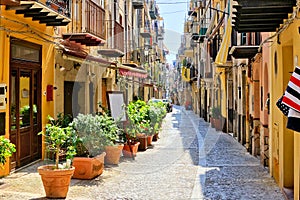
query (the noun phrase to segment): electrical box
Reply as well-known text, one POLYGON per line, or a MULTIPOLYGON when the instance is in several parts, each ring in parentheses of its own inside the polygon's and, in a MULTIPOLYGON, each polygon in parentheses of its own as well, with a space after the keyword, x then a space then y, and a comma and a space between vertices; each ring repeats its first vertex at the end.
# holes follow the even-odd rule
POLYGON ((6 93, 7 87, 5 83, 0 83, 0 110, 2 110, 6 109, 6 100, 7 102, 6 93))

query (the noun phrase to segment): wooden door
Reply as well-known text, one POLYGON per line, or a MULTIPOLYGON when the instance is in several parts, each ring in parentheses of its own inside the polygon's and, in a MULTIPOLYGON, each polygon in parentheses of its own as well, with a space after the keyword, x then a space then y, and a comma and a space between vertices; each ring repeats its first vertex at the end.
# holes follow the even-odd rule
POLYGON ((10 74, 10 103, 9 101, 10 109, 10 139, 16 146, 16 153, 12 156, 11 169, 21 167, 40 158, 42 149, 41 138, 38 134, 41 130, 41 77, 40 68, 25 62, 23 63, 12 63, 10 74))

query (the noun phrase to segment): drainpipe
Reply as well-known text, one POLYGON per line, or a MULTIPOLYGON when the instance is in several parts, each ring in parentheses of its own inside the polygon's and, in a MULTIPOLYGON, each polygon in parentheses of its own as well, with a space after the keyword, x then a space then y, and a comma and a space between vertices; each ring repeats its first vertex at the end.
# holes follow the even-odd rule
POLYGON ((248 152, 249 150, 250 139, 250 135, 249 126, 250 126, 249 119, 249 85, 247 80, 246 82, 246 86, 245 88, 246 92, 245 90, 246 96, 246 120, 245 127, 246 125, 245 130, 246 128, 245 132, 246 130, 246 148, 248 152))
POLYGON ((127 0, 125 0, 124 4, 125 16, 124 31, 125 29, 124 34, 123 32, 125 39, 124 37, 125 41, 124 43, 125 49, 125 56, 126 54, 125 58, 127 64, 128 61, 127 50, 128 45, 127 47, 128 43, 127 44, 128 39, 128 28, 127 30, 128 26, 128 13, 127 4, 127 0))

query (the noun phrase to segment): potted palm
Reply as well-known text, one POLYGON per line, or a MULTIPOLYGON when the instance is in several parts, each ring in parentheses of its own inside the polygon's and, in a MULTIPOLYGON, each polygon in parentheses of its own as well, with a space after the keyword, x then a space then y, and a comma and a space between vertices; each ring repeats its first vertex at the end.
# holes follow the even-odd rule
POLYGON ((6 162, 7 162, 7 158, 9 158, 15 151, 16 153, 15 145, 11 143, 9 139, 5 138, 4 136, 0 136, 0 167, 3 169, 6 162))
POLYGON ((74 172, 75 168, 71 164, 70 160, 76 153, 75 147, 74 140, 75 135, 73 129, 70 127, 62 127, 54 122, 56 122, 52 117, 48 116, 49 122, 51 122, 47 124, 44 132, 38 133, 44 135, 45 139, 46 150, 54 153, 55 157, 55 165, 46 165, 38 167, 38 171, 41 176, 43 183, 46 195, 46 197, 51 198, 65 198, 67 194, 71 178, 74 172), (66 154, 68 160, 63 165, 59 164, 59 158, 61 154, 66 154), (62 148, 65 147, 65 150, 62 148))

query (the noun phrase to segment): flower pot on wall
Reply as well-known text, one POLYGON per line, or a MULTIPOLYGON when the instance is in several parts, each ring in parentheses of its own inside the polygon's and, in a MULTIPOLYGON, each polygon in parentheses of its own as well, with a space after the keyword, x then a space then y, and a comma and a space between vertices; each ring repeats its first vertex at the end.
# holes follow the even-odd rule
POLYGON ((123 150, 122 152, 124 157, 131 157, 133 156, 131 155, 136 156, 137 150, 138 152, 138 147, 140 143, 141 142, 136 142, 136 143, 128 145, 129 144, 124 144, 123 150), (132 149, 132 154, 130 149, 130 148, 132 149))
POLYGON ((124 146, 124 144, 119 144, 115 146, 106 146, 105 149, 106 154, 105 159, 105 164, 115 164, 113 165, 119 164, 120 157, 122 150, 124 146))
POLYGON ((41 176, 46 195, 47 198, 66 198, 68 191, 70 183, 71 178, 74 172, 75 168, 73 167, 69 169, 59 169, 53 170, 54 166, 52 165, 46 165, 38 167, 38 171, 41 176))
POLYGON ((73 177, 73 178, 80 179, 92 179, 102 174, 103 173, 104 165, 104 158, 106 154, 104 151, 103 153, 99 155, 92 158, 80 157, 75 157, 73 160, 73 166, 75 167, 75 171, 73 177))

